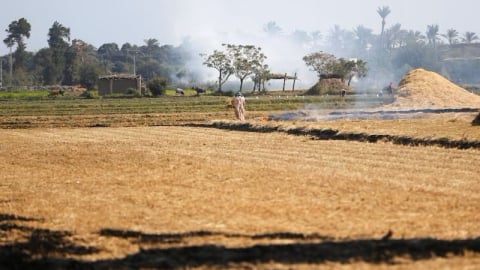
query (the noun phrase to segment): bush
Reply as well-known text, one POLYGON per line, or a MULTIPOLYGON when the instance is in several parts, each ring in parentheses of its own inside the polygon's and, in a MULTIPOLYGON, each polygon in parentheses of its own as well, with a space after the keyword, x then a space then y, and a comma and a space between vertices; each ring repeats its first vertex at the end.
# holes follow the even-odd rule
POLYGON ((87 99, 93 99, 94 97, 92 93, 90 91, 86 90, 82 92, 79 96, 87 99))
POLYGON ((156 77, 152 79, 147 83, 148 90, 149 89, 153 96, 155 96, 164 95, 166 90, 167 83, 167 79, 166 79, 162 77, 156 77))
POLYGON ((137 97, 141 97, 141 94, 137 89, 133 88, 128 88, 126 91, 126 95, 129 96, 137 97))
POLYGON ((86 65, 81 67, 80 72, 80 77, 79 81, 82 87, 83 87, 87 89, 91 89, 95 88, 96 83, 98 79, 98 75, 99 73, 95 66, 91 65, 86 65))

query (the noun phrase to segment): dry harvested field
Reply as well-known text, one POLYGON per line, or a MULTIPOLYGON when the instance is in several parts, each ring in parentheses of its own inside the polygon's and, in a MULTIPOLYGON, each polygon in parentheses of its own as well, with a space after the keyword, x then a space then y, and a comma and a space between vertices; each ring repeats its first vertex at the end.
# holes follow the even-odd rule
POLYGON ((269 133, 244 132, 200 127, 158 126, 146 127, 0 129, 0 168, 1 172, 0 193, 0 262, 3 268, 83 269, 154 268, 226 268, 305 269, 309 268, 378 269, 384 268, 401 269, 474 269, 480 267, 480 187, 478 169, 480 161, 479 150, 464 150, 435 147, 412 147, 380 142, 376 143, 319 140, 277 132, 269 133))
POLYGON ((301 119, 284 121, 267 121, 272 113, 299 116, 304 112, 283 112, 297 108, 297 103, 277 102, 275 107, 265 105, 275 100, 267 98, 248 108, 247 122, 231 121, 232 112, 224 110, 221 100, 215 97, 201 101, 184 99, 64 101, 53 102, 5 101, 0 117, 0 269, 154 269, 158 268, 219 269, 480 269, 480 127, 471 125, 480 107, 480 98, 456 86, 434 73, 419 69, 408 73, 400 83, 397 96, 390 98, 394 102, 378 109, 439 108, 474 108, 466 112, 434 113, 392 118, 346 118, 324 121, 305 121, 301 119))

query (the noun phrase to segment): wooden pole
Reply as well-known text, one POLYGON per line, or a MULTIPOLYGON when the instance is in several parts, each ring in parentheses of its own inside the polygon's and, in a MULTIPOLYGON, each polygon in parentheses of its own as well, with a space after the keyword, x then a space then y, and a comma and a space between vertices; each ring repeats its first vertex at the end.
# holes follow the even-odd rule
POLYGON ((113 94, 113 80, 114 80, 112 76, 110 79, 109 77, 109 94, 113 94))
POLYGON ((295 84, 297 77, 297 73, 295 73, 294 76, 292 88, 292 93, 295 89, 295 84))
POLYGON ((284 76, 283 89, 284 92, 285 90, 285 86, 287 75, 287 73, 285 73, 284 76))

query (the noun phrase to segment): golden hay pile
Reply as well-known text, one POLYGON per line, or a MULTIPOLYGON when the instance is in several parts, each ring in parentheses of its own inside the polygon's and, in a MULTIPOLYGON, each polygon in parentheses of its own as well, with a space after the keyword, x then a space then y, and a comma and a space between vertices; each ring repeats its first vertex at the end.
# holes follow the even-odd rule
POLYGON ((476 95, 453 83, 437 73, 420 68, 409 71, 399 83, 396 93, 396 99, 393 103, 386 106, 386 107, 397 108, 436 108, 459 107, 480 107, 480 96, 476 95))
POLYGON ((341 89, 349 90, 351 88, 340 79, 338 78, 330 78, 328 79, 322 79, 309 89, 305 94, 306 95, 315 95, 334 94, 338 94, 340 93, 341 89))

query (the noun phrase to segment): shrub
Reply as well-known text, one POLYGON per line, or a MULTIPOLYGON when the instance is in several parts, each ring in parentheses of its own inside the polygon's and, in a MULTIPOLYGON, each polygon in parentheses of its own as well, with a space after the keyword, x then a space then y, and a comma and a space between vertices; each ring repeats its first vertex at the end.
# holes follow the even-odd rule
POLYGON ((148 90, 149 89, 153 96, 165 95, 165 92, 167 84, 167 79, 162 77, 156 77, 152 79, 147 83, 148 90))
POLYGON ((82 92, 79 96, 87 99, 93 99, 94 97, 94 96, 90 91, 86 90, 82 92))
POLYGON ((128 96, 139 97, 141 96, 141 94, 137 89, 133 88, 128 88, 126 92, 127 97, 128 96))

